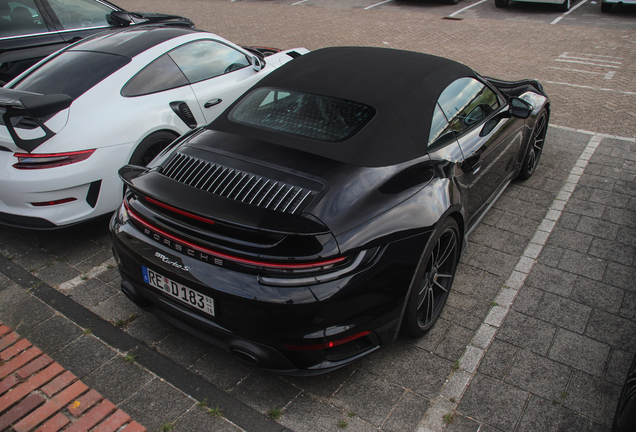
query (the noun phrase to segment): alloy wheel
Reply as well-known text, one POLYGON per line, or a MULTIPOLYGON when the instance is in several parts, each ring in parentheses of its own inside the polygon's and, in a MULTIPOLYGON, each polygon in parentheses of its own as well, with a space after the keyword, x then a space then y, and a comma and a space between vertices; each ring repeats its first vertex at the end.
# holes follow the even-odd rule
POLYGON ((530 147, 527 159, 527 170, 529 174, 532 174, 536 168, 538 164, 542 151, 544 145, 547 128, 546 127, 547 121, 545 116, 542 116, 539 120, 532 143, 530 147))
POLYGON ((449 294, 453 279, 457 262, 458 246, 457 234, 452 228, 448 228, 438 239, 429 257, 425 273, 422 280, 418 296, 417 315, 418 326, 424 331, 433 325, 441 311, 449 294))

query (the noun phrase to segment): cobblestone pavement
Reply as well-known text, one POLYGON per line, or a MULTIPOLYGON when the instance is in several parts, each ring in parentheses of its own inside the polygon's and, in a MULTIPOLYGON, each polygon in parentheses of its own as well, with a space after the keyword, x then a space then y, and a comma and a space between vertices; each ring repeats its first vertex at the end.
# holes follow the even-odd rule
POLYGON ((239 43, 315 49, 327 45, 376 45, 424 51, 460 60, 485 74, 505 78, 537 77, 545 83, 554 105, 550 128, 540 167, 529 181, 512 183, 472 235, 444 313, 432 331, 419 340, 402 338, 359 362, 325 376, 310 378, 280 377, 244 366, 220 351, 136 308, 118 290, 119 278, 111 256, 106 221, 98 221, 55 232, 31 232, 0 227, 0 319, 151 431, 173 422, 177 430, 334 431, 345 426, 352 431, 471 431, 608 430, 623 376, 636 349, 636 289, 633 282, 636 253, 636 216, 635 67, 636 35, 626 31, 472 19, 457 21, 441 20, 439 16, 395 11, 304 7, 264 2, 123 0, 118 3, 128 9, 174 12, 191 17, 201 26, 239 43), (135 364, 121 361, 124 353, 136 354, 135 364))
POLYGON ((3 363, 0 367, 0 430, 7 430, 10 426, 17 432, 27 432, 36 428, 42 431, 54 432, 63 428, 66 432, 80 432, 95 428, 95 432, 147 432, 145 428, 135 421, 127 414, 97 392, 89 388, 72 373, 66 370, 38 348, 0 322, 0 359, 3 363))

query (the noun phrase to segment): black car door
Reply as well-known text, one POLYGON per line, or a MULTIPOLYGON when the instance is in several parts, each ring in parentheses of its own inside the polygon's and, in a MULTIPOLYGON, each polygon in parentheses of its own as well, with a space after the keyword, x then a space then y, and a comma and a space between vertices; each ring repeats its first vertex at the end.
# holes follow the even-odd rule
POLYGON ((25 70, 38 60, 65 46, 65 42, 61 35, 57 33, 57 29, 40 0, 0 0, 0 85, 4 84, 25 70))
POLYGON ((518 119, 497 115, 506 108, 503 99, 491 88, 475 78, 461 78, 449 85, 440 96, 438 103, 445 115, 458 141, 464 157, 462 168, 468 175, 468 195, 465 200, 468 216, 468 227, 470 228, 487 208, 503 185, 509 180, 515 168, 515 162, 523 137, 523 124, 518 119))
POLYGON ((71 44, 94 34, 117 26, 110 17, 110 13, 117 10, 109 5, 95 0, 66 0, 63 2, 56 0, 40 0, 51 16, 55 25, 61 36, 67 44, 71 44))

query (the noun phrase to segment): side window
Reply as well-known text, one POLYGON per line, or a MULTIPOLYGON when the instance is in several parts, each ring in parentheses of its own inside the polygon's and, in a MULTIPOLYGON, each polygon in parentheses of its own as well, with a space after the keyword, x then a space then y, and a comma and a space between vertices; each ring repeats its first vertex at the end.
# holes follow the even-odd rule
POLYGON ((113 9, 101 3, 94 0, 49 0, 50 5, 61 24, 64 30, 80 29, 90 27, 104 27, 109 26, 108 19, 113 9))
POLYGON ((250 65, 247 57, 242 53, 224 44, 209 40, 204 40, 185 45, 170 52, 169 55, 183 72, 191 84, 194 83, 231 72, 245 67, 250 65))
POLYGON ((138 96, 162 91, 189 84, 187 79, 168 54, 164 55, 155 60, 138 73, 126 84, 122 90, 122 95, 127 97, 138 96))
POLYGON ((454 139, 454 134, 439 104, 436 104, 431 124, 428 142, 428 148, 437 145, 444 144, 454 139))
POLYGON ((450 127, 456 134, 460 134, 488 117, 491 113, 499 108, 500 103, 496 94, 489 88, 479 81, 473 78, 460 78, 451 84, 443 91, 438 100, 438 103, 450 125, 450 127))
POLYGON ((33 0, 8 1, 4 0, 0 0, 0 37, 5 37, 34 34, 48 32, 48 29, 41 16, 38 9, 33 0))

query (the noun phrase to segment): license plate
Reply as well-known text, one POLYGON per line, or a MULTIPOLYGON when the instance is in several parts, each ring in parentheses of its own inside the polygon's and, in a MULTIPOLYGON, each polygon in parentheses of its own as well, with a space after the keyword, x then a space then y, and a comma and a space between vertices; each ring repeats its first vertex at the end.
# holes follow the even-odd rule
POLYGON ((142 265, 143 278, 146 283, 155 288, 158 289, 183 303, 187 304, 198 309, 203 312, 212 316, 215 315, 214 303, 213 299, 153 271, 142 265))

